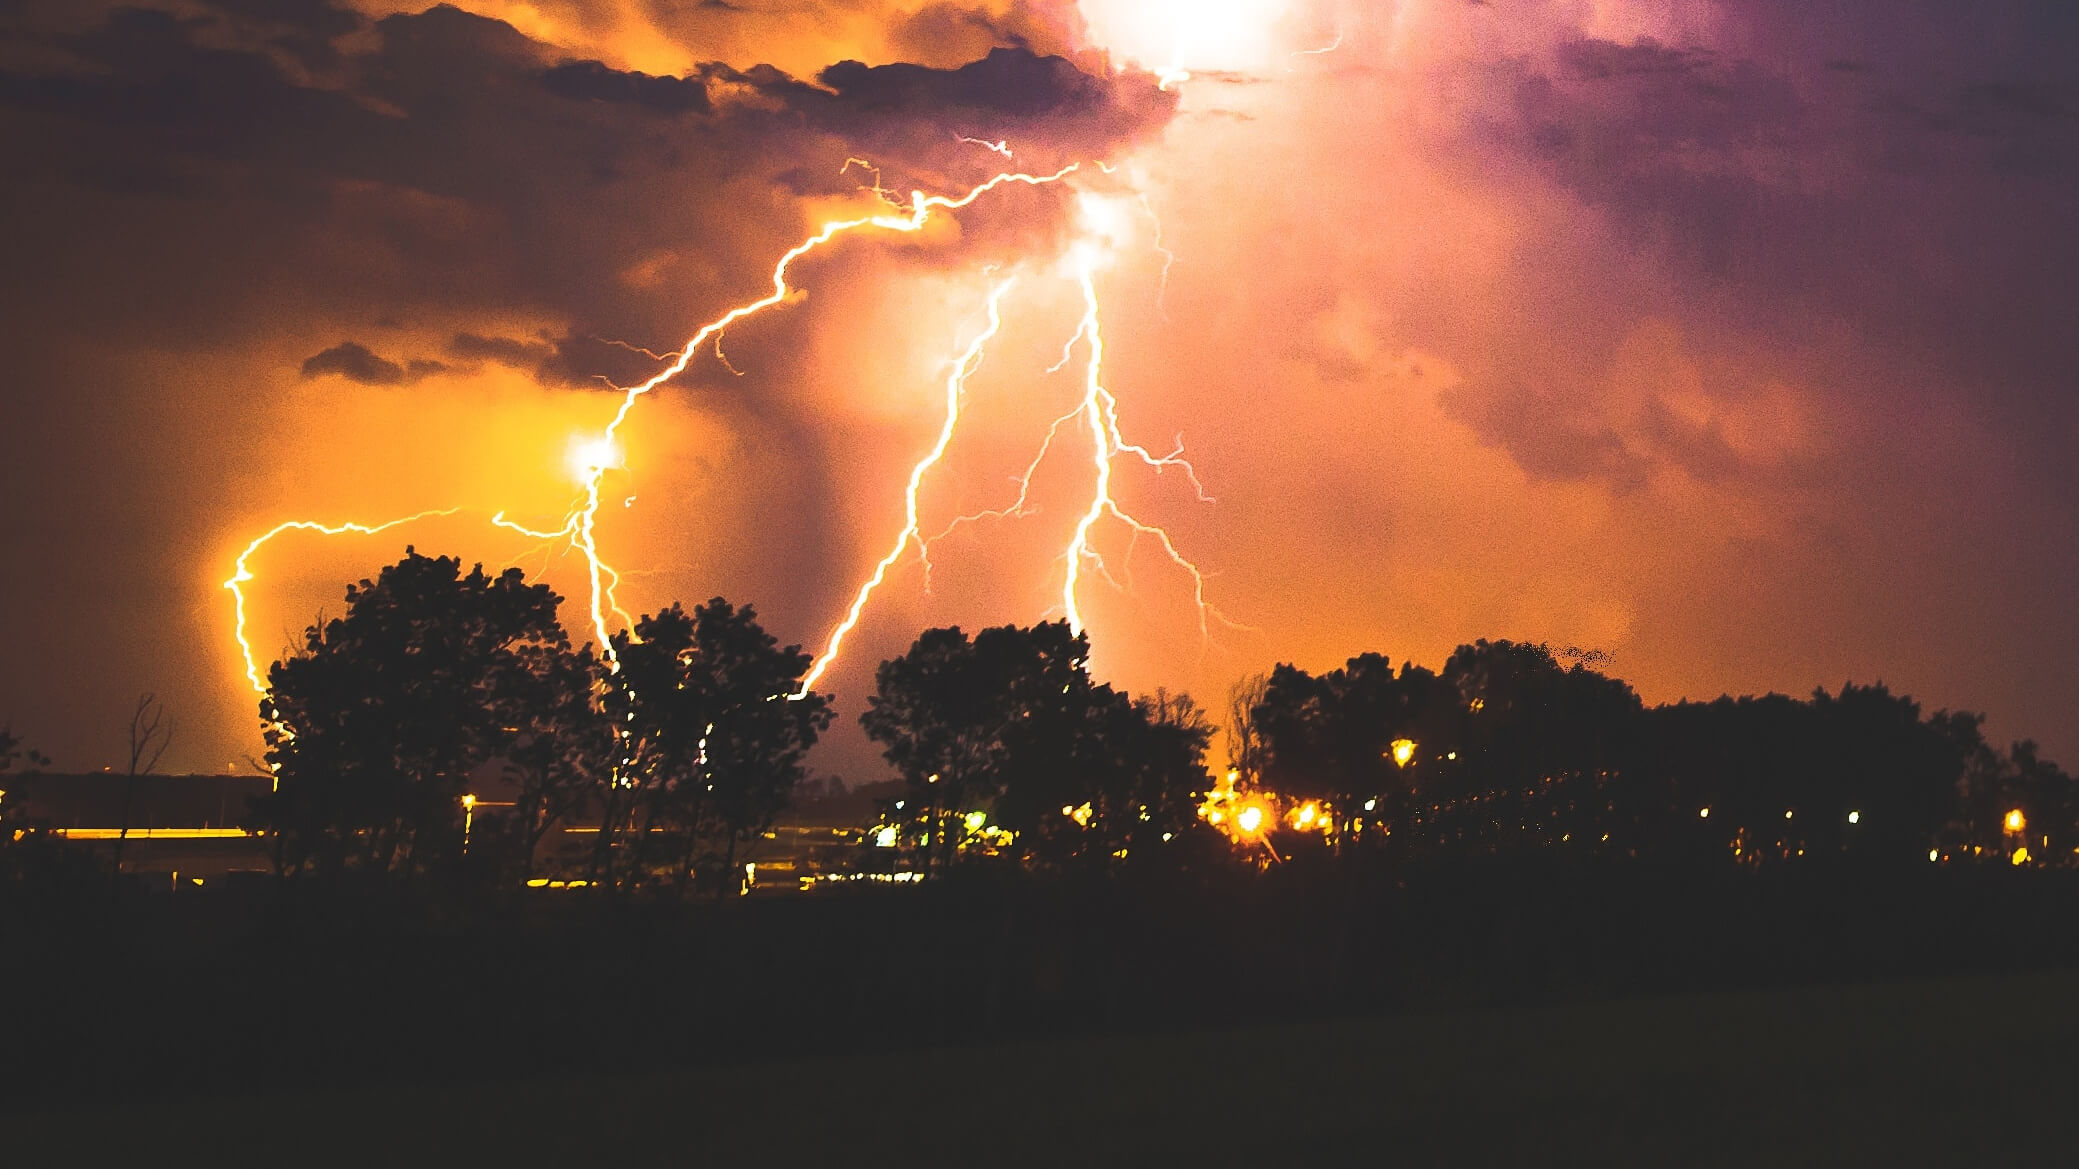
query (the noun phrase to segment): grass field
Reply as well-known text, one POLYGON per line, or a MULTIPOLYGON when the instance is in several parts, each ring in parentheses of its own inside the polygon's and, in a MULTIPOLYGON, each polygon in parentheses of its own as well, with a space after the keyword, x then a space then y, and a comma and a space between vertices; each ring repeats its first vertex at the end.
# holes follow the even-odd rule
POLYGON ((851 1165, 1980 1166, 2079 1164, 2079 973, 1716 995, 1376 1019, 1187 1034, 1033 1043, 741 1067, 627 1081, 595 1068, 517 1084, 395 1086, 364 1092, 223 1099, 202 1096, 136 1113, 13 1116, 3 1145, 12 1164, 678 1165, 683 1166, 851 1165))

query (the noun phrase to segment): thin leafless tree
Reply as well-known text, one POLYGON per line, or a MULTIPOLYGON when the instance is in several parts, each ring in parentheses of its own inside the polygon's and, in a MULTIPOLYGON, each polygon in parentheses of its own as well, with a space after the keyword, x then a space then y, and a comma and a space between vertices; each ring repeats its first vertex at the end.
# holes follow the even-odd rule
POLYGON ((119 832, 114 848, 114 871, 118 876, 122 871, 122 857, 130 826, 131 812, 138 776, 151 774, 174 737, 175 723, 154 693, 146 692, 138 700, 128 725, 128 767, 120 818, 119 832))

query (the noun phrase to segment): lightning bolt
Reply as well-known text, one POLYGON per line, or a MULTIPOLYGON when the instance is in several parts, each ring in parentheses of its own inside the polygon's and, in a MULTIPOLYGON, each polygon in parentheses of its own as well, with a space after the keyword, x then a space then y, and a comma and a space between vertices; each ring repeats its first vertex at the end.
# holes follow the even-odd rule
POLYGON ((1019 486, 1018 496, 1010 505, 957 517, 934 536, 922 542, 920 557, 924 571, 926 591, 930 590, 930 577, 932 569, 931 548, 961 527, 990 519, 1022 518, 1035 512, 1029 501, 1032 480, 1051 451, 1062 428, 1077 418, 1083 412, 1080 405, 1051 422, 1038 452, 1021 475, 1012 477, 1019 486))
POLYGON ((1174 467, 1183 471, 1201 502, 1211 503, 1191 464, 1182 457, 1181 446, 1169 456, 1159 456, 1122 438, 1117 416, 1117 399, 1104 385, 1103 365, 1105 354, 1101 306, 1096 284, 1096 251, 1084 246, 1078 258, 1077 276, 1084 300, 1084 314, 1077 334, 1087 347, 1084 392, 1079 412, 1090 437, 1094 482, 1090 503, 1078 522, 1064 556, 1066 566, 1061 597, 1061 611, 1073 630, 1081 633, 1086 626, 1077 595, 1085 562, 1109 579, 1103 560, 1095 550, 1091 539, 1096 525, 1108 515, 1127 527, 1135 538, 1153 536, 1173 563, 1191 578, 1202 640, 1210 638, 1213 621, 1235 629, 1247 629, 1220 614, 1206 599, 1206 573, 1180 552, 1166 529, 1144 522, 1125 510, 1111 493, 1115 460, 1129 454, 1159 474, 1174 467))
MULTIPOLYGON (((1093 240, 1076 244, 1071 254, 1084 307, 1077 328, 1064 345, 1062 356, 1047 372, 1058 372, 1073 361, 1078 343, 1087 347, 1082 393, 1076 407, 1052 421, 1035 458, 1016 479, 1019 494, 1009 506, 960 516, 929 540, 919 540, 920 553, 928 578, 931 546, 962 526, 990 519, 1018 518, 1031 514, 1030 495, 1033 479, 1059 439, 1063 428, 1079 421, 1089 437, 1093 485, 1089 504, 1080 515, 1062 559, 1066 565, 1058 609, 1076 632, 1083 632, 1086 624, 1079 597, 1085 567, 1118 588, 1094 543, 1095 528, 1108 517, 1125 526, 1131 537, 1126 558, 1142 537, 1152 538, 1192 582, 1202 639, 1210 639, 1213 623, 1240 631, 1254 631, 1219 612, 1206 598, 1207 573, 1182 554, 1167 530, 1134 517, 1119 504, 1112 491, 1115 462, 1127 455, 1160 474, 1172 469, 1182 471, 1199 502, 1212 503, 1191 463, 1183 457, 1182 442, 1164 456, 1125 439, 1119 425, 1117 397, 1104 385, 1105 342, 1096 274, 1100 252, 1093 240)), ((897 554, 912 536, 906 532, 897 554)))
POLYGON ((1177 259, 1176 253, 1165 244, 1163 222, 1145 191, 1138 194, 1138 203, 1153 227, 1152 250, 1162 258, 1158 290, 1157 307, 1164 319, 1168 320, 1166 302, 1171 274, 1177 259))
POLYGON ((943 460, 960 420, 967 382, 981 362, 987 344, 1000 333, 1003 323, 1000 303, 1017 281, 1014 276, 995 285, 987 301, 987 326, 954 362, 945 384, 945 415, 937 440, 931 450, 912 468, 905 493, 905 524, 888 553, 881 559, 857 593, 843 620, 833 629, 825 649, 802 680, 795 697, 805 696, 839 654, 846 638, 858 624, 871 597, 914 541, 928 566, 928 546, 922 539, 919 495, 927 474, 943 460))
POLYGON ((956 140, 961 143, 978 146, 1000 155, 1007 160, 1015 159, 1014 153, 1005 139, 1000 139, 996 141, 962 135, 956 135, 956 140))
MULTIPOLYGON (((818 231, 780 257, 772 272, 772 291, 767 295, 739 305, 699 329, 666 367, 642 383, 626 388, 620 406, 598 441, 609 446, 616 444, 619 432, 638 399, 681 374, 704 347, 736 323, 787 301, 794 291, 787 279, 792 264, 836 239, 866 228, 907 234, 922 231, 935 211, 958 211, 1000 187, 1016 184, 1038 187, 1058 183, 1080 169, 1080 164, 1071 164, 1050 174, 1038 176, 1022 172, 1002 172, 955 198, 913 191, 907 215, 881 214, 826 222, 818 231)), ((608 468, 594 465, 587 476, 573 541, 588 563, 592 627, 612 667, 618 669, 618 655, 613 651, 606 618, 610 595, 604 577, 609 571, 601 560, 597 545, 597 521, 603 476, 608 468)))
MULTIPOLYGON (((1002 172, 956 196, 930 195, 914 190, 906 206, 882 185, 879 172, 861 160, 848 159, 844 169, 861 166, 875 174, 873 193, 888 207, 880 213, 830 221, 781 256, 773 268, 770 293, 736 306, 699 328, 656 374, 634 386, 618 387, 623 395, 614 415, 597 439, 589 443, 581 477, 582 493, 559 529, 536 530, 506 519, 503 511, 491 517, 493 524, 543 543, 564 541, 585 558, 590 626, 612 668, 620 666, 609 633, 609 616, 628 629, 634 621, 614 596, 621 575, 602 558, 597 538, 605 474, 614 467, 619 435, 639 399, 683 373, 699 353, 737 323, 788 301, 796 291, 789 282, 789 270, 800 259, 849 234, 868 230, 910 234, 922 231, 937 212, 959 212, 991 192, 1010 185, 1046 186, 1062 182, 1081 168, 1074 163, 1048 174, 1002 172)), ((255 581, 251 558, 274 539, 293 530, 331 536, 378 534, 416 521, 458 513, 453 508, 429 510, 386 522, 329 524, 306 520, 288 520, 254 539, 236 559, 233 576, 223 585, 234 594, 234 632, 249 684, 264 697, 266 686, 248 635, 248 597, 245 586, 255 581)))
POLYGON ((391 529, 432 518, 456 515, 460 508, 426 510, 412 515, 371 525, 352 522, 333 525, 312 521, 294 520, 281 523, 251 541, 236 559, 232 576, 222 586, 233 594, 235 615, 234 636, 240 649, 247 679, 255 692, 265 696, 267 689, 247 633, 247 596, 244 586, 257 580, 250 567, 251 558, 276 538, 292 531, 311 532, 327 536, 375 535, 391 529))
MULTIPOLYGON (((1322 56, 1334 53, 1342 48, 1345 37, 1344 29, 1338 27, 1331 43, 1322 47, 1296 51, 1288 55, 1294 59, 1305 57, 1322 56)), ((1296 71, 1296 65, 1288 66, 1288 71, 1296 71)))

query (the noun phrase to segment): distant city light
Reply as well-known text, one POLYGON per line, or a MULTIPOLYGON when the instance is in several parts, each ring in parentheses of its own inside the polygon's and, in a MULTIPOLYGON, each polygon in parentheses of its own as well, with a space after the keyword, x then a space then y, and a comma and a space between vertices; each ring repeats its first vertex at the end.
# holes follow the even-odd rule
POLYGON ((1706 806, 1702 808, 1701 807, 1699 815, 1701 819, 1708 819, 1711 813, 1711 808, 1706 806))
POLYGON ((1391 755, 1398 766, 1405 767, 1412 763, 1417 747, 1416 742, 1410 739, 1401 738, 1394 740, 1391 744, 1391 755))
POLYGON ((2009 811, 2004 818, 2005 830, 2009 833, 2018 834, 2024 831, 2026 827, 2026 819, 2021 809, 2016 808, 2009 811))

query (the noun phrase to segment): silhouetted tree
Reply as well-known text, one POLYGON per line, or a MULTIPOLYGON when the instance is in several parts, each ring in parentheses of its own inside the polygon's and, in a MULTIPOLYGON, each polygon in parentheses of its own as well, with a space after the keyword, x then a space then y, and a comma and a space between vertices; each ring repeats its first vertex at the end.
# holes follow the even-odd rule
POLYGON ((1226 841, 1200 818, 1201 807, 1212 780, 1205 763, 1214 728, 1211 720, 1188 694, 1171 694, 1159 688, 1152 696, 1133 700, 1128 714, 1118 715, 1106 729, 1116 745, 1102 794, 1114 831, 1101 845, 1108 856, 1122 853, 1129 866, 1156 864, 1169 867, 1200 860, 1214 847, 1224 854, 1226 841))
POLYGON ((1629 686, 1583 665, 1586 653, 1577 651, 1573 665, 1562 665, 1547 646, 1484 639, 1455 650, 1441 672, 1439 701, 1429 704, 1417 739, 1421 744, 1417 781, 1422 788, 1423 840, 1435 846, 1485 851, 1522 845, 1571 843, 1629 851, 1643 836, 1642 820, 1665 821, 1659 788, 1634 759, 1644 707, 1629 686))
POLYGON ((518 569, 488 577, 480 566, 463 576, 457 559, 424 557, 409 548, 404 559, 348 589, 346 615, 307 630, 301 653, 273 665, 261 710, 277 790, 257 806, 262 823, 278 835, 278 856, 285 871, 358 869, 403 875, 453 865, 463 850, 463 797, 473 771, 514 750, 525 725, 515 715, 569 646, 556 612, 561 598, 545 586, 528 584, 518 569))
POLYGON ((1059 621, 1026 628, 1008 626, 984 630, 970 642, 958 629, 930 630, 902 657, 881 664, 878 690, 861 721, 905 778, 904 808, 891 819, 923 843, 925 869, 948 864, 979 817, 1012 834, 1011 855, 1034 867, 1102 872, 1128 865, 1175 863, 1202 853, 1208 831, 1197 815, 1210 781, 1204 764, 1213 724, 1189 697, 1161 692, 1140 702, 1089 678, 1087 639, 1059 621))
POLYGON ((152 773, 172 739, 175 726, 154 694, 146 693, 139 698, 127 727, 128 759, 118 834, 113 851, 113 873, 121 875, 124 849, 131 823, 131 815, 138 776, 152 773))
POLYGON ((6 789, 10 775, 33 775, 36 769, 48 765, 49 759, 24 744, 11 728, 0 726, 0 881, 11 884, 27 877, 41 877, 65 870, 64 860, 43 825, 33 822, 22 813, 19 799, 10 802, 6 789), (27 764, 26 771, 16 771, 17 764, 27 764))
POLYGON ((602 836, 620 835, 636 845, 629 876, 639 881, 650 864, 666 866, 681 890, 698 870, 712 875, 735 874, 738 849, 768 828, 806 772, 804 757, 833 717, 825 695, 796 693, 813 660, 797 646, 782 646, 757 623, 755 610, 716 598, 688 613, 676 605, 638 621, 633 631, 613 638, 621 669, 612 676, 606 707, 622 740, 620 781, 627 789, 625 817, 619 806, 609 808, 602 836))
POLYGON ((17 763, 26 762, 30 770, 22 774, 34 774, 34 769, 49 765, 49 760, 33 749, 27 748, 10 727, 0 727, 0 776, 4 776, 13 771, 17 763))
POLYGON ((924 868, 948 862, 964 836, 963 815, 992 806, 1004 790, 1009 749, 1015 741, 1021 752, 1013 762, 1025 779, 1012 806, 998 810, 998 822, 1014 831, 1036 831, 1045 807, 1078 806, 1065 796, 1081 763, 1075 758, 1085 741, 1080 726, 1103 701, 1087 674, 1088 642, 1062 621, 1026 628, 1006 626, 982 630, 971 642, 958 627, 925 631, 905 655, 879 664, 876 691, 860 721, 908 785, 905 810, 924 843, 924 868))
POLYGON ((1922 718, 1919 705, 1905 695, 1894 695, 1881 683, 1869 686, 1844 685, 1836 696, 1817 690, 1811 704, 1815 718, 1814 762, 1801 800, 1810 811, 1801 837, 1804 848, 1830 853, 1852 850, 1868 856, 1910 861, 1923 856, 1929 844, 1955 812, 1964 758, 1941 727, 1922 718))
POLYGON ((1258 718, 1268 696, 1269 675, 1257 672, 1236 681, 1228 692, 1225 728, 1229 768, 1235 772, 1237 783, 1245 787, 1254 787, 1262 783, 1266 749, 1258 718))
POLYGON ((1978 793, 1998 802, 1997 757, 1983 744, 1979 716, 1944 712, 1925 719, 1914 701, 1877 686, 1846 685, 1837 696, 1820 690, 1803 703, 1781 695, 1676 704, 1648 712, 1646 734, 1647 773, 1659 777, 1663 793, 1656 803, 1676 819, 1651 835, 1660 848, 1700 847, 1751 863, 1811 856, 1850 856, 1897 861, 1919 860, 1943 837, 1964 831, 1974 774, 1996 781, 1978 783, 1978 793))
POLYGON ((2024 739, 2011 745, 2008 755, 2014 806, 2024 811, 2026 826, 2015 834, 2039 861, 2068 864, 2079 850, 2079 790, 2075 790, 2073 778, 2041 755, 2036 742, 2024 739))
POLYGON ((524 881, 534 874, 541 843, 553 830, 598 807, 613 780, 619 747, 613 723, 601 704, 608 682, 605 664, 587 646, 573 651, 543 643, 521 643, 514 652, 529 660, 498 699, 499 725, 509 736, 503 752, 504 772, 514 785, 514 807, 507 816, 479 819, 471 847, 501 879, 524 881))
POLYGON ((1412 778, 1395 754, 1394 742, 1415 737, 1436 689, 1435 675, 1408 662, 1397 675, 1385 655, 1366 653, 1350 659, 1345 667, 1316 677, 1292 665, 1279 665, 1271 674, 1253 718, 1262 740, 1263 782, 1284 796, 1326 803, 1339 841, 1349 838, 1361 820, 1390 823, 1402 814, 1413 790, 1412 778))
POLYGON ((1940 845, 1961 857, 1975 856, 2009 864, 2018 849, 2026 846, 2032 859, 2070 865, 2079 846, 2079 786, 2055 764, 2041 757, 2038 745, 2028 739, 2014 743, 2004 752, 1993 748, 1982 736, 1982 716, 1944 714, 1937 719, 1958 747, 1962 760, 1959 798, 1940 845), (2015 813, 2020 813, 2018 826, 2008 818, 2015 813))

